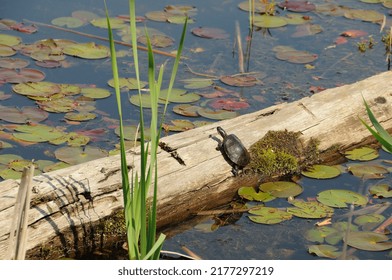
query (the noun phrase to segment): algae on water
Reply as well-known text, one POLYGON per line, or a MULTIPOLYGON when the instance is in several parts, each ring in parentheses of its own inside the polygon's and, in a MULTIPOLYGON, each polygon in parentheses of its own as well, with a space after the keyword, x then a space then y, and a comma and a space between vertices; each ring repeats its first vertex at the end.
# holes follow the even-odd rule
POLYGON ((305 144, 301 138, 300 140, 301 132, 293 132, 285 130, 280 131, 270 131, 261 139, 252 145, 249 150, 251 155, 251 160, 249 167, 257 172, 262 174, 267 177, 280 176, 291 174, 298 174, 305 168, 318 162, 319 160, 318 141, 312 138, 305 144))

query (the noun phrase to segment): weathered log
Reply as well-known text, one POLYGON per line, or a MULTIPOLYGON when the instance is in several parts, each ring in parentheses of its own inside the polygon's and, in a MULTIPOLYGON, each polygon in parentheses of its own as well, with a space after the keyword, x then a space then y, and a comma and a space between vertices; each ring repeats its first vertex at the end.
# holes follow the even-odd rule
MULTIPOLYGON (((229 120, 218 123, 229 132, 237 134, 247 148, 261 138, 268 130, 280 130, 301 131, 303 139, 317 138, 320 142, 320 149, 325 150, 334 144, 343 148, 360 141, 370 134, 361 123, 358 117, 367 119, 362 96, 366 99, 378 119, 385 128, 392 128, 392 112, 389 105, 391 102, 392 72, 385 72, 356 83, 327 90, 288 104, 281 104, 229 120)), ((64 239, 63 232, 69 230, 74 234, 74 244, 79 237, 78 227, 95 222, 110 215, 123 206, 119 156, 111 156, 34 177, 34 185, 32 197, 32 207, 29 214, 29 234, 26 249, 31 249, 56 237, 64 239)), ((165 147, 158 155, 159 177, 158 225, 162 227, 180 222, 200 210, 207 210, 227 202, 234 196, 238 187, 238 178, 232 177, 231 168, 216 148, 217 144, 209 135, 216 135, 216 123, 160 139, 165 147)), ((19 180, 7 180, 0 183, 0 259, 4 258, 4 254, 7 250, 10 226, 19 183, 19 180)), ((137 150, 128 152, 128 162, 135 170, 139 169, 139 157, 137 150)))

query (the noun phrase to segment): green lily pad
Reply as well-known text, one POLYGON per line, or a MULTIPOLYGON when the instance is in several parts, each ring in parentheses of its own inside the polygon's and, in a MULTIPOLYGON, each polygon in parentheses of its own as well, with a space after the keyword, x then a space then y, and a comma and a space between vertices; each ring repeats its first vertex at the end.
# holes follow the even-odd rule
POLYGON ((16 36, 4 34, 0 34, 0 44, 3 45, 8 46, 10 47, 15 46, 21 43, 21 38, 16 36))
POLYGON ((296 207, 291 207, 287 208, 287 212, 290 213, 295 216, 303 218, 312 218, 316 219, 321 218, 330 217, 334 214, 334 209, 321 203, 315 201, 311 201, 307 202, 299 200, 293 200, 289 202, 296 207))
POLYGON ((18 84, 12 86, 13 91, 19 94, 28 96, 47 97, 48 97, 60 92, 61 90, 59 85, 51 82, 47 82, 44 81, 40 82, 30 82, 18 84))
MULTIPOLYGON (((129 90, 134 90, 138 89, 137 79, 133 78, 119 78, 119 84, 120 88, 125 88, 129 90)), ((114 87, 114 80, 112 79, 108 81, 108 85, 112 87, 114 87)), ((140 87, 143 88, 147 85, 147 83, 143 81, 140 81, 140 87)))
POLYGON ((267 224, 275 224, 280 223, 284 221, 289 220, 293 217, 292 216, 291 214, 276 208, 259 206, 261 207, 255 207, 248 211, 250 214, 254 214, 256 216, 248 216, 250 220, 256 223, 267 224))
POLYGON ((335 259, 339 257, 342 253, 337 247, 330 245, 320 244, 322 245, 313 245, 309 246, 308 251, 310 254, 314 254, 320 257, 330 258, 331 259, 335 259))
POLYGON ((109 90, 101 88, 82 88, 81 91, 81 93, 83 96, 95 99, 101 99, 109 97, 111 94, 109 90))
POLYGON ((68 55, 74 56, 86 59, 98 59, 107 58, 109 55, 109 50, 106 46, 95 44, 97 43, 91 42, 89 43, 80 43, 76 44, 68 45, 64 47, 63 52, 68 55))
MULTIPOLYGON (((255 0, 253 8, 255 12, 260 13, 265 13, 266 11, 266 4, 263 3, 255 0)), ((249 1, 244 1, 240 3, 239 2, 238 6, 241 10, 249 12, 251 8, 249 4, 249 1)))
POLYGON ((286 198, 291 196, 293 197, 298 195, 303 192, 303 188, 299 185, 292 182, 278 181, 276 182, 270 182, 264 183, 259 186, 259 188, 261 191, 269 193, 274 196, 280 198, 286 198))
POLYGON ((181 80, 185 83, 184 87, 187 89, 199 89, 211 86, 212 84, 213 86, 213 81, 214 80, 210 79, 193 78, 189 79, 181 80))
POLYGON ((383 215, 379 214, 368 214, 364 215, 361 215, 355 218, 353 222, 358 225, 364 226, 365 225, 370 224, 375 225, 379 224, 385 220, 385 218, 383 215))
POLYGON ((78 112, 80 113, 73 112, 69 112, 64 115, 64 117, 65 119, 73 121, 86 121, 91 120, 96 118, 96 114, 87 112, 85 113, 78 112))
MULTIPOLYGON (((200 98, 199 94, 193 93, 187 93, 186 90, 181 89, 173 88, 168 99, 169 102, 178 103, 191 103, 199 100, 200 98)), ((167 88, 160 91, 160 92, 159 98, 163 101, 167 100, 168 92, 167 88)))
POLYGON ((60 145, 64 143, 67 143, 69 147, 70 146, 78 147, 83 146, 88 144, 90 140, 90 137, 74 132, 69 132, 71 133, 65 133, 60 137, 49 141, 50 144, 56 145, 60 145))
POLYGON ((384 15, 384 14, 378 12, 373 10, 353 9, 349 9, 351 10, 347 10, 344 14, 345 17, 351 19, 356 19, 369 22, 381 23, 383 21, 384 15))
POLYGON ((64 162, 57 162, 55 163, 54 163, 50 165, 46 166, 43 168, 43 172, 49 172, 61 169, 66 168, 72 165, 69 164, 64 162))
POLYGON ((375 159, 379 156, 379 154, 377 150, 367 147, 364 147, 360 148, 345 152, 345 156, 347 159, 363 161, 367 161, 375 159))
POLYGON ((70 28, 76 28, 80 27, 84 25, 84 22, 81 20, 77 18, 73 17, 60 17, 53 19, 51 22, 53 25, 70 28))
POLYGON ((54 153, 55 153, 56 158, 64 162, 69 164, 74 165, 93 160, 105 157, 109 154, 107 152, 101 149, 96 147, 87 146, 83 148, 81 147, 63 147, 56 149, 54 153))
POLYGON ((340 175, 341 173, 339 169, 335 167, 331 166, 321 165, 313 165, 313 166, 304 171, 301 172, 301 174, 307 177, 317 179, 327 179, 334 178, 340 175))
MULTIPOLYGON (((133 141, 129 144, 131 144, 131 147, 133 147, 135 139, 136 133, 138 132, 138 134, 136 138, 136 140, 139 140, 140 138, 140 129, 139 131, 136 129, 138 129, 136 125, 126 125, 123 127, 124 137, 127 140, 133 141)), ((146 141, 150 140, 150 130, 149 128, 145 128, 144 135, 144 137, 146 141)), ((118 136, 120 136, 120 127, 117 127, 115 130, 115 134, 118 136)))
MULTIPOLYGON (((305 233, 305 237, 308 241, 315 242, 323 243, 326 237, 327 237, 338 232, 338 230, 334 228, 327 226, 323 226, 321 227, 317 227, 309 230, 305 233)), ((333 244, 332 244, 330 245, 335 245, 333 244)))
POLYGON ((55 99, 44 101, 37 101, 38 106, 42 109, 48 112, 59 113, 65 113, 73 111, 79 105, 72 98, 64 97, 60 99, 55 99))
POLYGON ((210 119, 217 120, 221 120, 230 119, 235 117, 239 115, 238 113, 234 111, 220 110, 214 110, 207 108, 200 107, 197 111, 200 116, 210 119))
MULTIPOLYGON (((153 35, 149 35, 150 42, 153 47, 162 48, 168 47, 173 45, 174 43, 174 39, 166 35, 162 34, 151 34, 153 35)), ((138 42, 142 44, 147 45, 147 37, 144 35, 137 37, 138 42)))
POLYGON ((0 157, 0 164, 6 165, 10 162, 14 160, 19 160, 24 159, 20 156, 15 154, 1 154, 0 157))
POLYGON ((385 184, 380 184, 378 185, 374 185, 369 188, 369 190, 370 194, 371 194, 378 197, 388 198, 392 197, 392 190, 389 185, 385 184))
POLYGON ((274 200, 277 197, 272 196, 271 194, 267 193, 261 191, 257 192, 256 191, 253 187, 241 187, 238 191, 238 195, 243 198, 250 201, 259 201, 266 202, 274 200))
POLYGON ((253 24, 258 27, 265 28, 278 28, 287 25, 287 22, 284 17, 276 16, 272 16, 265 14, 261 15, 255 15, 253 24))
MULTIPOLYGON (((127 25, 122 19, 116 18, 111 17, 110 19, 109 17, 110 24, 112 29, 117 29, 126 28, 127 26, 127 25)), ((103 18, 95 18, 90 21, 91 24, 96 27, 108 29, 107 23, 107 21, 106 17, 101 17, 103 18)))
POLYGON ((317 200, 322 203, 331 207, 335 207, 342 208, 348 207, 349 204, 352 204, 362 206, 366 205, 368 201, 368 198, 356 192, 348 190, 336 189, 330 189, 332 190, 327 190, 320 192, 317 196, 317 200))
POLYGON ((300 14, 288 13, 290 14, 286 14, 284 18, 288 24, 295 25, 299 25, 304 24, 311 21, 309 19, 309 18, 303 16, 305 15, 300 14))
POLYGON ((11 46, 3 45, 5 44, 0 44, 0 56, 3 57, 9 57, 15 55, 17 53, 16 50, 14 50, 11 46))
MULTIPOLYGON (((151 101, 151 97, 149 93, 147 94, 142 94, 139 96, 138 94, 134 95, 132 95, 129 99, 130 103, 132 104, 140 107, 142 104, 143 108, 151 108, 152 106, 151 101)), ((158 106, 159 104, 163 104, 166 103, 162 100, 158 99, 158 106)))
POLYGON ((48 113, 38 108, 34 107, 24 107, 20 108, 14 107, 9 107, 1 106, 0 104, 0 119, 10 122, 15 123, 41 122, 42 121, 48 118, 48 113))
POLYGON ((389 173, 387 169, 381 166, 368 164, 353 164, 348 167, 348 170, 355 176, 367 179, 376 179, 383 178, 385 174, 389 173))
POLYGON ((388 250, 392 249, 392 242, 386 235, 374 232, 362 232, 350 232, 347 237, 346 241, 349 246, 362 250, 371 251, 381 251, 388 250))
POLYGON ((19 132, 12 133, 14 137, 20 140, 31 142, 45 142, 53 140, 60 137, 65 133, 56 129, 56 128, 45 125, 39 124, 27 124, 25 125, 20 125, 15 128, 15 130, 19 132))
POLYGON ((241 76, 236 75, 232 76, 222 76, 220 79, 221 82, 228 85, 238 87, 247 87, 254 86, 260 82, 254 76, 246 75, 239 75, 241 76))

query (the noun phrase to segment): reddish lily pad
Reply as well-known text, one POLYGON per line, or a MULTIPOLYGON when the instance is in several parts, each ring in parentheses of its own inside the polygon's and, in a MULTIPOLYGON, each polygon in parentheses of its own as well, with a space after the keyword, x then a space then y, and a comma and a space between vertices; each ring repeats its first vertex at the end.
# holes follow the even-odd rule
POLYGON ((244 87, 255 86, 259 82, 256 77, 248 75, 237 75, 233 76, 222 76, 220 79, 220 81, 228 85, 233 86, 240 87, 244 87))
POLYGON ((3 81, 7 83, 18 83, 35 82, 39 82, 45 79, 45 75, 42 71, 35 69, 23 68, 21 69, 0 69, 0 81, 3 81))
POLYGON ((346 37, 354 38, 363 37, 369 34, 367 32, 362 30, 358 30, 350 29, 351 30, 347 30, 341 33, 340 35, 346 37))
POLYGON ((29 65, 29 61, 24 59, 16 58, 1 58, 0 61, 0 66, 1 68, 14 69, 18 69, 27 67, 29 65))
POLYGON ((200 107, 188 104, 181 104, 173 107, 173 112, 180 115, 190 117, 195 117, 199 116, 197 112, 200 107))
POLYGON ((302 51, 291 48, 292 47, 279 46, 280 48, 276 47, 273 49, 277 52, 276 53, 275 55, 277 59, 287 61, 293 63, 299 64, 303 64, 310 63, 316 60, 319 57, 315 54, 311 53, 307 51, 302 51))
POLYGON ((34 107, 23 107, 20 109, 16 107, 8 107, 0 106, 0 119, 10 122, 15 123, 19 123, 38 122, 42 121, 48 118, 48 113, 38 108, 34 107))
POLYGON ((289 0, 289 1, 286 0, 286 1, 278 3, 278 6, 281 8, 287 9, 287 10, 295 12, 307 12, 312 11, 316 9, 316 6, 312 3, 308 1, 293 1, 289 0))
POLYGON ((250 104, 244 101, 238 101, 237 99, 233 98, 221 98, 212 101, 208 103, 212 108, 220 110, 222 109, 227 110, 239 110, 249 108, 250 104))
POLYGON ((320 25, 316 24, 306 23, 308 24, 302 24, 296 27, 296 31, 290 36, 297 38, 298 37, 302 37, 314 35, 319 33, 323 31, 323 29, 320 25))
POLYGON ((213 39, 225 39, 229 38, 229 34, 224 30, 219 28, 203 27, 197 27, 199 28, 195 28, 190 32, 195 35, 202 38, 213 39))

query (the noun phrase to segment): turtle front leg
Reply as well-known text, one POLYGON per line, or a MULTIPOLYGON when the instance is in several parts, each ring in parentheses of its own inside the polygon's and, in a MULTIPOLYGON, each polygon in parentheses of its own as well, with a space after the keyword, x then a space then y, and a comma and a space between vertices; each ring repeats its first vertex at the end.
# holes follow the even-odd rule
POLYGON ((238 165, 234 165, 232 169, 232 172, 235 178, 237 175, 238 177, 239 169, 238 165))

